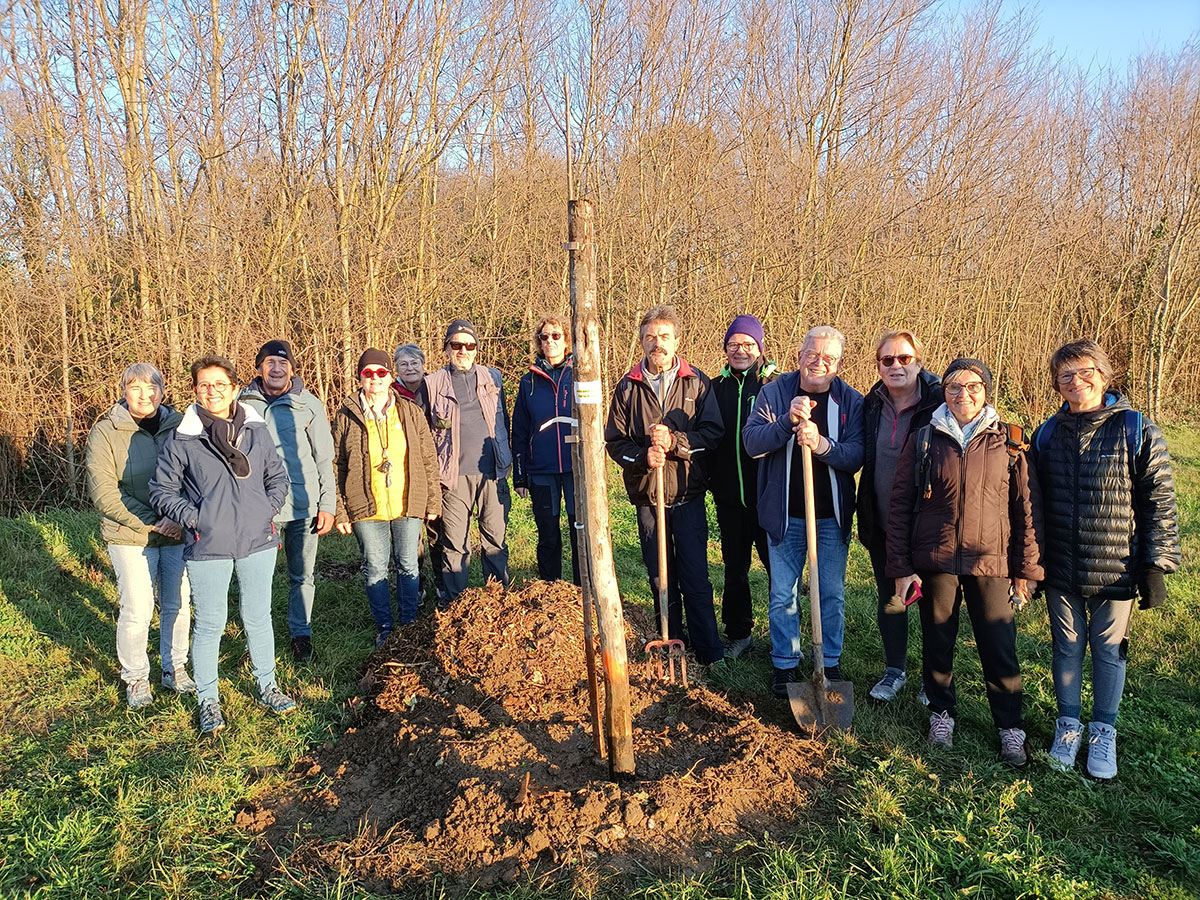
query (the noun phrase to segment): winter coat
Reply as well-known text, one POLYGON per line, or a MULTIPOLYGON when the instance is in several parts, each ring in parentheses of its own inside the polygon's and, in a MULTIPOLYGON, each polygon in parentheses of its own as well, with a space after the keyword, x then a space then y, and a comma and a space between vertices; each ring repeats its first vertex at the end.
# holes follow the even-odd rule
POLYGON ((302 380, 294 375, 289 391, 269 403, 261 378, 256 378, 240 394, 239 401, 254 409, 264 418, 288 473, 291 491, 276 521, 282 522, 313 518, 318 511, 333 514, 336 507, 336 492, 333 474, 333 444, 329 421, 322 403, 316 396, 304 389, 302 380))
MULTIPOLYGON (((460 434, 459 405, 454 393, 451 370, 448 366, 428 374, 425 378, 428 396, 428 420, 432 433, 443 489, 455 489, 458 479, 458 459, 460 434)), ((512 454, 509 442, 509 421, 503 393, 501 374, 498 370, 475 364, 474 369, 477 380, 477 396, 492 443, 497 481, 506 479, 512 468, 512 454)))
POLYGON ((886 576, 896 578, 919 572, 1029 579, 1037 582, 1043 578, 1038 539, 1041 529, 1041 511, 1037 482, 1025 452, 1019 451, 1014 459, 1007 446, 1007 431, 989 407, 990 419, 980 424, 963 451, 944 426, 944 418, 951 415, 944 405, 934 412, 928 451, 928 497, 917 499, 918 432, 910 433, 899 458, 892 494, 887 546, 886 576))
POLYGON ((614 392, 604 433, 607 453, 621 466, 626 490, 630 500, 635 506, 649 506, 655 503, 655 473, 647 464, 650 430, 657 424, 665 424, 671 432, 671 443, 663 470, 665 503, 669 505, 683 503, 704 495, 706 483, 705 457, 719 441, 723 432, 720 413, 707 376, 680 357, 678 372, 667 393, 666 402, 661 404, 654 389, 645 379, 641 361, 620 379, 614 392))
POLYGON ((151 505, 149 486, 161 449, 183 416, 165 405, 159 407, 159 428, 154 436, 140 428, 122 400, 97 421, 89 434, 86 451, 86 475, 90 498, 101 515, 101 535, 105 543, 136 546, 162 546, 180 543, 150 529, 160 518, 151 505))
POLYGON ((1046 583, 1058 589, 1085 598, 1126 601, 1136 595, 1139 578, 1148 566, 1170 573, 1176 571, 1181 561, 1174 483, 1168 450, 1160 428, 1143 416, 1141 434, 1136 437, 1137 454, 1131 461, 1125 429, 1128 401, 1117 391, 1107 391, 1102 409, 1072 414, 1065 405, 1054 415, 1054 429, 1039 447, 1038 435, 1048 424, 1041 425, 1031 441, 1031 458, 1039 476, 1045 521, 1045 553, 1046 583))
POLYGON ((185 540, 185 560, 241 559, 278 544, 278 533, 273 521, 288 498, 289 484, 287 472, 264 420, 252 407, 245 407, 245 420, 235 445, 247 457, 251 469, 245 478, 237 477, 227 461, 215 449, 193 404, 161 451, 154 476, 149 486, 153 508, 182 526, 185 540))
MULTIPOLYGON (((859 540, 868 548, 884 546, 885 535, 878 517, 875 484, 876 438, 881 420, 886 388, 880 379, 870 390, 864 399, 864 460, 858 483, 857 520, 859 540)), ((920 397, 909 423, 908 433, 900 441, 930 422, 932 412, 943 403, 944 398, 939 376, 923 367, 918 376, 920 397)))
MULTIPOLYGON (((356 522, 375 516, 377 507, 371 484, 371 465, 368 442, 368 423, 359 392, 355 391, 346 398, 336 414, 333 426, 334 464, 337 487, 336 519, 338 523, 356 522)), ((440 516, 442 507, 437 459, 428 425, 417 404, 393 391, 393 399, 407 446, 405 478, 408 493, 406 507, 410 517, 427 518, 440 516)))
POLYGON ((530 475, 568 473, 572 471, 571 449, 566 439, 573 433, 570 423, 556 422, 543 430, 543 425, 558 417, 573 418, 573 375, 571 359, 569 355, 562 365, 555 369, 540 357, 521 378, 514 402, 512 427, 513 481, 515 487, 528 487, 530 475))
MULTIPOLYGON (((783 374, 760 390, 753 410, 743 429, 745 450, 760 461, 758 473, 758 517, 772 544, 781 542, 787 530, 791 479, 803 477, 802 472, 792 473, 793 448, 796 440, 789 414, 790 405, 800 386, 800 371, 783 374)), ((861 467, 864 452, 863 425, 863 396, 840 378, 835 377, 830 385, 828 406, 826 410, 829 448, 825 453, 814 453, 812 458, 827 465, 832 488, 835 516, 842 530, 843 539, 848 541, 853 518, 855 499, 854 473, 861 467)))
POLYGON ((762 386, 775 380, 778 374, 775 364, 761 359, 743 373, 736 373, 726 364, 720 374, 712 380, 712 391, 716 399, 724 427, 723 437, 714 449, 708 464, 709 487, 717 504, 739 504, 744 508, 753 509, 757 503, 757 477, 758 463, 745 449, 742 438, 742 430, 753 408, 758 393, 762 386))

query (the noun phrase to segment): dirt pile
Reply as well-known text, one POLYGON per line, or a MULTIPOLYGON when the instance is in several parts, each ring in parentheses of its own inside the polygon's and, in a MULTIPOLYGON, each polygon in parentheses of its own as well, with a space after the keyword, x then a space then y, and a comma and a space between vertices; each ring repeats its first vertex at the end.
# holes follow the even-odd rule
POLYGON ((360 721, 334 744, 315 750, 296 764, 293 790, 264 804, 247 805, 238 812, 238 823, 259 836, 262 850, 259 878, 271 877, 284 857, 290 870, 314 868, 338 872, 377 889, 403 889, 438 876, 449 886, 485 885, 525 878, 545 884, 633 873, 704 870, 744 838, 785 831, 807 804, 822 764, 820 748, 796 734, 759 721, 749 707, 737 706, 703 686, 665 686, 642 679, 640 643, 629 647, 637 775, 620 783, 609 782, 607 763, 594 761, 583 661, 582 618, 577 588, 538 582, 510 593, 496 586, 464 593, 451 611, 400 630, 372 660, 360 685, 360 721))

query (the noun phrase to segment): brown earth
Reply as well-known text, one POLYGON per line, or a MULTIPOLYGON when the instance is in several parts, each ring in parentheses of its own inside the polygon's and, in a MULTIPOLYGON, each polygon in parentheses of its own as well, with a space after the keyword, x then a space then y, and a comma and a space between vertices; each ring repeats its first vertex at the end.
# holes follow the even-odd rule
POLYGON ((576 587, 537 582, 508 593, 496 586, 465 592, 450 611, 405 627, 372 658, 353 701, 359 719, 338 741, 313 750, 296 763, 289 789, 268 801, 242 805, 236 823, 258 836, 260 868, 249 890, 286 870, 328 877, 336 872, 374 890, 407 890, 434 879, 451 890, 523 880, 539 885, 569 884, 586 892, 603 879, 706 870, 745 840, 790 832, 811 801, 825 764, 824 747, 800 736, 795 727, 761 722, 750 705, 738 705, 702 685, 678 686, 647 681, 640 670, 641 641, 632 623, 629 633, 636 775, 611 782, 607 764, 594 758, 583 657, 582 615, 576 587))

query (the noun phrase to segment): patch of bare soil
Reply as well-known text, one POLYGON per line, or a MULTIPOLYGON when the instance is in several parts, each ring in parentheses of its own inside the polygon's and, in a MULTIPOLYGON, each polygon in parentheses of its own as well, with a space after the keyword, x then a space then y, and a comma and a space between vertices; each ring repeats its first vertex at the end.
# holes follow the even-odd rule
POLYGON ((706 870, 745 839, 795 830, 824 767, 823 748, 792 731, 761 722, 748 705, 738 706, 704 686, 663 685, 643 678, 640 642, 629 646, 636 775, 613 783, 606 763, 594 759, 583 652, 583 624, 578 590, 568 584, 536 582, 509 593, 496 586, 465 592, 451 610, 403 629, 371 660, 354 704, 361 718, 335 743, 316 749, 296 763, 291 789, 267 802, 243 804, 236 821, 260 841, 260 868, 249 890, 280 873, 283 858, 289 871, 345 875, 374 890, 409 890, 436 877, 443 885, 461 888, 519 881, 589 890, 599 878, 706 870))

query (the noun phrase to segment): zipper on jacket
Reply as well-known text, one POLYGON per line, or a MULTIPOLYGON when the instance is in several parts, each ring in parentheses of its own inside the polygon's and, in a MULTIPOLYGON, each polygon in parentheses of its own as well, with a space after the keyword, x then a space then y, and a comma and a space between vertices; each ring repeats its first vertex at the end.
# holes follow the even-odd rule
POLYGON ((956 575, 960 574, 961 566, 961 552, 963 533, 963 523, 965 514, 966 492, 966 472, 967 452, 965 447, 961 450, 960 465, 960 482, 959 489, 960 493, 959 508, 956 525, 955 570, 956 575))
POLYGON ((747 508, 741 455, 741 447, 740 438, 742 427, 742 421, 741 417, 743 389, 745 381, 745 372, 738 381, 737 402, 736 406, 737 414, 735 429, 735 454, 737 466, 739 489, 739 499, 742 503, 743 508, 747 508))

